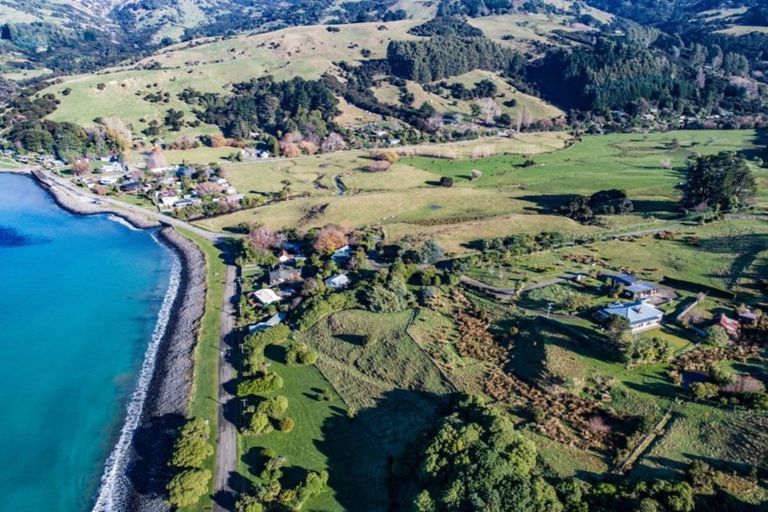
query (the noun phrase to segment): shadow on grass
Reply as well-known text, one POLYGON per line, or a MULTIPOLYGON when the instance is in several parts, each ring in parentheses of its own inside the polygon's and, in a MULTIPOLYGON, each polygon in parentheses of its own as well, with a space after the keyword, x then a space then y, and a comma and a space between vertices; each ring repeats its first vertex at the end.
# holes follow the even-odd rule
POLYGON ((329 477, 329 486, 335 490, 337 499, 345 510, 392 511, 388 486, 391 464, 416 437, 434 422, 441 407, 447 402, 446 398, 430 393, 398 389, 385 393, 373 407, 361 409, 352 419, 339 408, 322 425, 323 437, 316 442, 318 448, 327 458, 329 477))

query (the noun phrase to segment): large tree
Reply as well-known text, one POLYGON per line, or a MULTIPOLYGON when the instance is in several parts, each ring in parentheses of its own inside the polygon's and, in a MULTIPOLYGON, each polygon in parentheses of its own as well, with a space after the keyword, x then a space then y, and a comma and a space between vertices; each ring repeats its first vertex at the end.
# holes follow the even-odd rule
POLYGON ((717 208, 728 210, 741 206, 756 193, 756 182, 744 158, 732 152, 722 152, 715 155, 702 156, 698 155, 689 159, 686 179, 683 185, 683 191, 682 204, 688 208, 717 208))

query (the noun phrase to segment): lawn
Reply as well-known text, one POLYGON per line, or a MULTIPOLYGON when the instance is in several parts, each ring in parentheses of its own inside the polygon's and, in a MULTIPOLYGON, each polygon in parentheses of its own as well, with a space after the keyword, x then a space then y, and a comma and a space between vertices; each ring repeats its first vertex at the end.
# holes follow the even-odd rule
POLYGON ((266 351, 272 370, 283 377, 286 386, 278 392, 289 399, 288 415, 295 419, 297 427, 290 433, 273 432, 259 437, 240 436, 239 441, 239 471, 253 481, 263 465, 262 448, 271 448, 289 459, 283 483, 292 487, 310 470, 328 470, 330 491, 310 500, 308 510, 357 510, 363 502, 367 511, 386 511, 389 503, 386 484, 390 458, 399 455, 410 440, 430 423, 440 401, 439 396, 449 390, 438 370, 405 331, 414 315, 412 311, 391 314, 377 314, 353 310, 338 313, 320 322, 305 332, 294 333, 296 340, 306 342, 321 352, 316 366, 286 366, 285 353, 288 346, 269 346, 266 351), (330 392, 330 402, 322 397, 330 392))
MULTIPOLYGON (((193 386, 189 409, 189 415, 207 419, 211 427, 212 441, 215 442, 218 425, 218 371, 220 328, 220 316, 225 287, 226 267, 221 258, 221 252, 208 241, 196 235, 180 230, 181 234, 193 241, 204 252, 207 268, 207 286, 205 312, 201 322, 194 356, 195 360, 193 386)), ((210 494, 206 494, 195 507, 188 509, 197 511, 208 510, 211 504, 210 494)), ((215 455, 207 459, 204 467, 215 473, 215 455)))
MULTIPOLYGON (((262 223, 274 228, 297 228, 303 230, 332 223, 350 226, 380 225, 391 241, 407 237, 436 239, 450 251, 465 251, 466 242, 519 232, 534 233, 551 230, 577 235, 604 230, 630 231, 636 227, 659 227, 661 219, 670 218, 677 212, 678 188, 686 157, 693 152, 709 153, 725 150, 742 150, 751 156, 762 150, 758 134, 753 130, 732 131, 682 131, 657 134, 621 134, 585 137, 570 148, 562 149, 569 135, 556 132, 448 144, 399 148, 403 154, 431 156, 404 156, 386 172, 372 173, 361 170, 369 161, 365 152, 351 151, 286 160, 225 164, 225 175, 243 193, 279 192, 288 182, 293 199, 201 221, 200 225, 217 231, 243 222, 262 223), (635 215, 605 217, 603 228, 578 224, 561 216, 550 215, 575 193, 588 194, 610 187, 625 189, 634 201, 635 215), (456 181, 452 188, 437 186, 440 176, 450 176, 456 181), (340 196, 332 179, 339 175, 348 189, 340 196), (470 180, 472 169, 482 172, 480 179, 470 180), (495 156, 471 159, 473 152, 495 156), (665 160, 670 160, 671 169, 661 168, 665 160), (525 160, 533 160, 533 165, 523 166, 525 160)), ((759 205, 768 205, 768 174, 758 169, 759 205)))
MULTIPOLYGON (((421 157, 407 158, 404 163, 444 176, 450 176, 465 186, 481 187, 517 186, 524 190, 520 195, 538 207, 548 207, 561 204, 563 195, 576 194, 590 194, 600 189, 617 188, 626 190, 631 198, 674 201, 679 196, 675 186, 680 182, 685 159, 693 152, 708 154, 724 151, 760 151, 762 142, 755 130, 683 131, 647 134, 620 134, 585 136, 582 141, 567 149, 546 153, 532 158, 533 166, 521 167, 526 157, 515 155, 494 156, 478 160, 460 160, 448 161, 421 157), (474 169, 480 170, 483 176, 475 182, 470 182, 470 172, 474 169), (664 169, 661 162, 669 159, 672 169, 664 169)), ((640 211, 652 211, 661 205, 640 203, 635 206, 640 211)))

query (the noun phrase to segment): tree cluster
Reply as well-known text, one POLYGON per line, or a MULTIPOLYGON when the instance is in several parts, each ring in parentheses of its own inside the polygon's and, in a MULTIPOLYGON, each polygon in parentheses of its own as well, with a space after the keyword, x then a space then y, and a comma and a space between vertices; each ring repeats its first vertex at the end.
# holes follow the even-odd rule
POLYGON ((392 73, 399 77, 424 83, 462 74, 475 69, 482 69, 492 71, 507 71, 521 66, 521 56, 485 37, 434 36, 427 40, 411 41, 391 41, 387 50, 387 57, 392 73))
POLYGON ((172 467, 175 473, 167 485, 168 499, 169 503, 176 507, 184 507, 196 504, 202 496, 208 492, 209 482, 212 476, 210 470, 202 468, 203 464, 215 451, 209 441, 210 433, 210 427, 207 420, 197 417, 189 419, 181 428, 168 464, 172 467))
POLYGON ((249 138, 251 133, 265 132, 272 135, 290 132, 297 132, 322 138, 329 134, 334 125, 333 120, 337 113, 337 100, 332 92, 323 82, 315 80, 305 80, 299 77, 283 82, 276 82, 270 75, 233 85, 233 95, 225 96, 213 93, 202 93, 186 88, 180 95, 180 99, 197 106, 196 114, 201 121, 218 126, 227 137, 249 138))

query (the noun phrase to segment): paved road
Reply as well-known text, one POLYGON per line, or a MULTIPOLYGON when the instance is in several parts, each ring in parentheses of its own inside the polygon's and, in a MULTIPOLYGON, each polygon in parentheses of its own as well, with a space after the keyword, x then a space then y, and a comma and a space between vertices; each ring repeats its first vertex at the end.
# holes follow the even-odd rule
MULTIPOLYGON (((239 294, 237 279, 237 267, 233 265, 228 265, 227 269, 224 299, 222 306, 220 322, 219 389, 218 448, 216 452, 216 465, 214 491, 215 496, 224 496, 234 494, 228 483, 231 474, 236 471, 237 451, 236 434, 236 427, 225 416, 224 412, 226 404, 234 398, 223 386, 235 378, 235 371, 227 358, 227 354, 229 346, 227 342, 233 332, 235 324, 235 307, 239 294)), ((217 500, 213 510, 219 512, 227 510, 217 500)))

